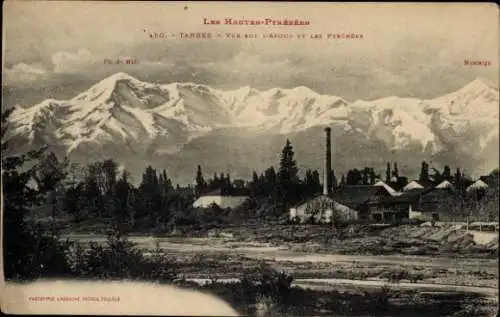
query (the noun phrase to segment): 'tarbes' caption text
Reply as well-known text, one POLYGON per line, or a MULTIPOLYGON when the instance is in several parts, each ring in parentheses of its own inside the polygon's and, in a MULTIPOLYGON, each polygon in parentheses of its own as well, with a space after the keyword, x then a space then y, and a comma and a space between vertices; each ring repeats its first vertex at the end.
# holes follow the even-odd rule
POLYGON ((314 33, 300 33, 296 34, 292 33, 276 33, 272 32, 266 33, 251 33, 229 32, 218 33, 206 32, 181 32, 177 33, 159 32, 149 32, 145 31, 151 39, 163 40, 168 39, 172 40, 177 39, 190 39, 197 40, 220 39, 296 39, 305 40, 309 39, 316 40, 322 39, 331 40, 359 40, 364 38, 364 34, 349 32, 314 33))

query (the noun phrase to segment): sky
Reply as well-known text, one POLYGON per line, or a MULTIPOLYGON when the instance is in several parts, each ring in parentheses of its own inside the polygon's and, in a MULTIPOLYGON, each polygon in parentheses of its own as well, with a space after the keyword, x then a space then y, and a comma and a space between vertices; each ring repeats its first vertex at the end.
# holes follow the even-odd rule
POLYGON ((118 2, 8 1, 4 3, 3 40, 3 106, 31 106, 47 98, 70 99, 109 75, 122 71, 144 81, 164 83, 189 81, 222 89, 234 89, 248 85, 258 89, 287 88, 306 86, 320 93, 340 96, 349 101, 375 99, 394 95, 402 97, 433 98, 456 90, 476 78, 482 78, 498 86, 498 7, 493 4, 390 4, 262 3, 118 2), (310 21, 308 26, 262 25, 258 26, 204 25, 203 18, 223 20, 229 17, 235 19, 296 19, 310 21), (179 39, 179 32, 203 32, 212 34, 213 39, 179 39), (327 33, 348 33, 363 34, 363 39, 326 39, 327 33), (263 39, 262 35, 271 33, 294 35, 305 34, 305 39, 263 39), (225 39, 225 33, 258 34, 258 39, 225 39), (135 65, 104 64, 106 58, 112 60, 130 58, 140 61, 135 65), (152 32, 177 34, 176 38, 150 39, 152 32), (489 66, 464 65, 464 59, 488 61, 489 66), (311 34, 323 34, 323 39, 311 38, 311 34))

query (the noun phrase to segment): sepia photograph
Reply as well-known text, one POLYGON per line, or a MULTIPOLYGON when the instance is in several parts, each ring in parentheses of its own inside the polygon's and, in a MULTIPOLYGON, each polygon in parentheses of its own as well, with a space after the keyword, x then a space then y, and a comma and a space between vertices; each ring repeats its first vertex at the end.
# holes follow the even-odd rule
POLYGON ((231 316, 440 317, 493 317, 498 315, 499 170, 499 8, 493 3, 393 3, 76 1, 8 1, 3 2, 1 208, 0 308, 6 314, 231 316))

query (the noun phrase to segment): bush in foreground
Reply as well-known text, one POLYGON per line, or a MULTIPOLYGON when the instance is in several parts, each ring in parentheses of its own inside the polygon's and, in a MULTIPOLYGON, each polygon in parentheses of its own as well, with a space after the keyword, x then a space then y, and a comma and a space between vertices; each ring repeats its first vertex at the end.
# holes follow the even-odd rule
POLYGON ((93 242, 91 242, 87 251, 80 245, 75 245, 70 261, 74 275, 81 277, 101 279, 130 279, 151 280, 164 282, 173 280, 175 276, 172 265, 162 253, 158 246, 154 252, 149 256, 145 255, 128 240, 127 237, 118 231, 114 230, 108 235, 107 242, 103 245, 93 242))

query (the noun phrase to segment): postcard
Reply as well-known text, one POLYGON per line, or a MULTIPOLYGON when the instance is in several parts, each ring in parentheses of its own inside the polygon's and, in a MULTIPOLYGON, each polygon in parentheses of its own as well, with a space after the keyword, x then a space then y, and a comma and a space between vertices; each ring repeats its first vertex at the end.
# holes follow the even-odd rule
POLYGON ((8 314, 238 316, 496 316, 498 309, 499 159, 499 7, 491 3, 446 3, 194 2, 76 1, 8 1, 4 2, 2 73, 2 240, 0 307, 8 314))

